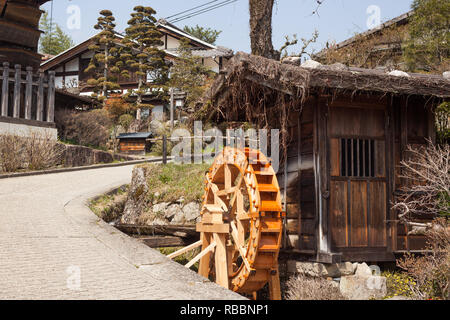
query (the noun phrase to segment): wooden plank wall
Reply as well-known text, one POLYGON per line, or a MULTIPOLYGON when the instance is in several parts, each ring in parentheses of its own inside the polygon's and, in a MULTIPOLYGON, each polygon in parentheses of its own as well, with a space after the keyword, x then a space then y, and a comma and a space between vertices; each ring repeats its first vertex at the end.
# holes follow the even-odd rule
MULTIPOLYGON (((395 191, 399 190, 404 186, 408 186, 408 181, 401 178, 402 170, 400 163, 403 159, 407 159, 408 155, 406 151, 407 145, 412 145, 417 148, 423 146, 428 138, 435 142, 436 134, 434 123, 433 109, 431 105, 426 106, 427 102, 423 99, 413 97, 408 99, 404 98, 396 98, 393 103, 394 109, 395 126, 394 133, 394 159, 395 163, 394 170, 394 177, 395 191)), ((422 235, 408 235, 409 229, 403 224, 397 224, 395 230, 396 237, 393 240, 393 250, 398 252, 409 251, 420 251, 425 249, 426 245, 426 238, 422 235)), ((431 222, 430 218, 422 215, 414 217, 415 221, 421 223, 431 222)))
POLYGON ((289 144, 287 158, 287 169, 285 169, 284 163, 280 163, 280 169, 277 175, 287 215, 287 219, 284 242, 283 243, 284 249, 298 248, 298 241, 299 221, 298 216, 299 208, 298 199, 299 193, 297 189, 299 175, 298 174, 298 152, 299 130, 299 119, 300 115, 299 111, 289 115, 289 127, 288 127, 290 143, 289 144))
POLYGON ((119 144, 119 148, 120 152, 134 154, 145 154, 145 150, 146 144, 145 139, 121 139, 119 144))
MULTIPOLYGON (((290 115, 289 129, 291 140, 288 151, 287 170, 287 188, 286 192, 287 226, 285 249, 289 249, 292 251, 307 254, 311 254, 315 253, 315 191, 313 157, 313 130, 314 100, 308 100, 303 107, 302 112, 290 115)), ((284 196, 284 168, 281 168, 278 175, 279 183, 284 196)))

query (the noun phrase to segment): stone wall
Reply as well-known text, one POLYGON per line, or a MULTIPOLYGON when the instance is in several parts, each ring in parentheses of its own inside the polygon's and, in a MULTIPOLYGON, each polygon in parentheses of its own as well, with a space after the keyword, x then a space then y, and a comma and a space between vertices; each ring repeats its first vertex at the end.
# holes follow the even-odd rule
POLYGON ((110 163, 116 160, 122 161, 126 161, 137 160, 138 158, 125 155, 113 154, 109 152, 90 148, 81 146, 71 145, 65 145, 61 144, 64 148, 61 164, 65 167, 79 167, 102 163, 110 163))
POLYGON ((121 161, 127 161, 136 160, 139 158, 130 156, 124 155, 113 154, 109 152, 94 149, 82 146, 72 145, 67 145, 59 144, 64 148, 61 162, 64 167, 74 167, 85 166, 103 163, 111 163, 116 160, 121 161))

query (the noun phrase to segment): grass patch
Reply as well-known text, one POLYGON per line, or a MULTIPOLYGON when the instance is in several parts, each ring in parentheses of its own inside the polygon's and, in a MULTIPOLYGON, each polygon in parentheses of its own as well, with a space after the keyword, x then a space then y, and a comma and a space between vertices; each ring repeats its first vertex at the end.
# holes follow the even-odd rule
POLYGON ((123 213, 125 205, 127 198, 127 194, 128 186, 124 187, 120 187, 117 191, 103 195, 90 202, 89 207, 97 216, 103 220, 108 223, 113 221, 120 217, 123 213))
POLYGON ((181 198, 184 198, 186 202, 201 201, 201 198, 204 193, 204 177, 209 168, 210 164, 195 164, 179 165, 170 163, 165 165, 161 164, 146 164, 138 166, 146 168, 147 176, 147 184, 149 188, 148 194, 151 202, 174 202, 181 198))
MULTIPOLYGON (((201 252, 200 248, 195 248, 197 249, 192 250, 181 255, 172 260, 180 264, 185 265, 196 256, 201 252)), ((177 251, 183 248, 184 247, 169 247, 167 248, 159 248, 160 253, 165 254, 163 255, 168 255, 177 251)), ((190 269, 196 272, 198 272, 199 262, 196 262, 190 269)))

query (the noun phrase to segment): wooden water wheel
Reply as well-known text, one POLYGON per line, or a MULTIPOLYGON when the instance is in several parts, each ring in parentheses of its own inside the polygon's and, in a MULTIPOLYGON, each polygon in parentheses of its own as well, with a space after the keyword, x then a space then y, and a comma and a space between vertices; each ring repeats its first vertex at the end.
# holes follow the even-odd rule
POLYGON ((201 214, 201 221, 197 226, 197 231, 201 233, 200 241, 168 256, 173 258, 197 247, 202 247, 201 253, 188 263, 185 267, 190 267, 199 260, 199 274, 214 281, 223 286, 241 294, 252 295, 256 298, 257 293, 268 283, 271 299, 281 299, 278 269, 278 257, 282 236, 283 216, 280 191, 276 175, 267 157, 259 151, 246 148, 242 150, 226 147, 216 158, 205 179, 205 192, 201 214))

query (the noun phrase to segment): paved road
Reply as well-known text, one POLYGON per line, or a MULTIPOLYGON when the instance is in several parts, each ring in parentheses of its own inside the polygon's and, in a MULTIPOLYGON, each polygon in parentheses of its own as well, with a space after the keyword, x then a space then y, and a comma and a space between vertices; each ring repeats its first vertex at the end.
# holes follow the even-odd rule
POLYGON ((6 179, 0 181, 0 299, 191 299, 240 299, 241 297, 210 282, 135 240, 123 234, 97 218, 86 206, 88 199, 131 181, 132 166, 6 179))

